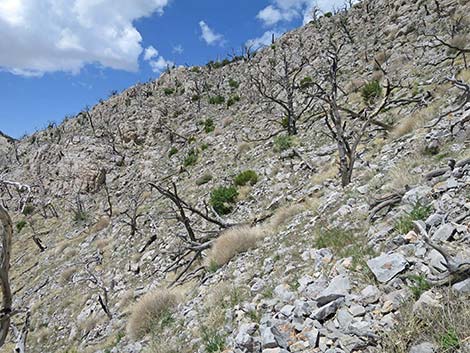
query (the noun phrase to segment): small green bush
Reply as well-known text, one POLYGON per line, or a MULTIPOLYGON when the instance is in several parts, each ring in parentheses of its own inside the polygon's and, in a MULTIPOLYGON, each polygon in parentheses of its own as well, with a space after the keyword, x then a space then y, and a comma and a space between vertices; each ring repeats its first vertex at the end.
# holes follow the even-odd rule
POLYGON ((334 227, 333 228, 321 226, 315 229, 315 233, 314 246, 319 249, 324 248, 330 248, 338 258, 343 258, 352 257, 352 269, 355 270, 360 266, 365 271, 367 271, 366 259, 375 253, 373 251, 367 243, 367 240, 362 237, 355 234, 355 231, 334 227))
POLYGON ((175 147, 171 147, 168 153, 168 157, 170 158, 177 153, 178 153, 178 149, 175 147))
POLYGON ((325 14, 324 12, 324 17, 329 18, 331 18, 333 16, 332 12, 326 12, 325 14))
POLYGON ((224 97, 220 95, 215 95, 217 96, 213 96, 209 97, 209 103, 214 105, 223 104, 225 102, 225 98, 224 97))
POLYGON ((210 197, 210 203, 216 212, 221 215, 225 215, 230 213, 233 209, 233 205, 236 201, 236 197, 238 196, 238 192, 236 188, 232 186, 228 187, 219 187, 213 190, 210 197))
POLYGON ((230 97, 227 102, 227 106, 229 107, 235 104, 235 103, 240 101, 240 96, 236 95, 231 97, 230 97))
POLYGON ((229 86, 233 89, 237 89, 239 87, 239 83, 235 80, 231 78, 229 80, 229 86))
POLYGON ((200 72, 200 68, 197 66, 195 66, 191 68, 191 72, 198 73, 200 72))
POLYGON ((256 184, 258 180, 258 176, 256 172, 252 170, 246 170, 237 175, 234 180, 235 185, 240 186, 244 186, 249 183, 252 186, 256 184))
POLYGON ((79 210, 74 210, 73 213, 73 220, 76 222, 84 222, 88 220, 89 219, 89 215, 87 212, 79 210))
POLYGON ((209 353, 216 353, 221 352, 224 350, 225 346, 225 338, 217 332, 217 330, 212 328, 210 329, 206 327, 202 327, 202 340, 205 346, 206 351, 209 353))
POLYGON ((457 334, 455 329, 451 327, 452 328, 448 328, 446 332, 442 333, 442 334, 439 339, 440 346, 447 352, 449 351, 453 351, 459 348, 460 348, 460 340, 458 335, 457 334))
POLYGON ((313 82, 313 79, 309 76, 305 77, 300 81, 300 87, 303 89, 307 88, 311 86, 313 82))
POLYGON ((292 147, 293 143, 292 137, 291 136, 283 135, 281 136, 279 136, 275 137, 274 142, 274 150, 277 152, 281 152, 286 150, 292 147))
POLYGON ((204 127, 204 131, 207 133, 213 132, 215 129, 215 127, 213 119, 209 118, 207 118, 203 123, 204 127))
POLYGON ((194 95, 191 97, 191 101, 194 102, 195 102, 199 101, 201 97, 199 96, 201 95, 196 95, 198 94, 194 95))
POLYGON ((381 86, 379 81, 375 80, 374 80, 364 85, 364 86, 361 91, 361 94, 363 99, 366 104, 370 104, 374 102, 376 98, 380 97, 382 94, 382 86, 381 86))
POLYGON ((282 118, 281 122, 281 126, 285 129, 287 130, 288 128, 289 122, 289 118, 290 117, 286 116, 282 118))
POLYGON ((432 210, 432 206, 428 205, 428 206, 423 205, 418 201, 410 212, 403 216, 399 218, 395 225, 395 229, 398 233, 402 234, 406 234, 410 231, 414 229, 413 221, 424 220, 431 214, 432 210))
POLYGON ((413 282, 413 284, 409 286, 415 300, 419 299, 422 293, 423 293, 431 288, 430 284, 424 276, 420 275, 410 275, 409 274, 408 279, 413 282))
POLYGON ((199 185, 203 185, 207 183, 213 179, 213 176, 209 173, 207 173, 203 175, 196 180, 196 185, 201 186, 199 185))
POLYGON ((175 90, 172 88, 164 88, 164 90, 163 90, 165 95, 171 95, 175 93, 175 90))
POLYGON ((202 151, 204 151, 208 149, 209 145, 206 143, 202 143, 200 147, 202 151))
POLYGON ((24 220, 22 220, 16 223, 16 228, 18 232, 19 234, 23 228, 27 225, 27 222, 24 220))
POLYGON ((34 212, 35 208, 33 205, 29 204, 27 205, 25 205, 22 212, 25 216, 30 215, 34 212))
POLYGON ((198 150, 193 148, 189 150, 189 151, 183 162, 183 165, 186 167, 192 166, 196 164, 198 157, 198 150))

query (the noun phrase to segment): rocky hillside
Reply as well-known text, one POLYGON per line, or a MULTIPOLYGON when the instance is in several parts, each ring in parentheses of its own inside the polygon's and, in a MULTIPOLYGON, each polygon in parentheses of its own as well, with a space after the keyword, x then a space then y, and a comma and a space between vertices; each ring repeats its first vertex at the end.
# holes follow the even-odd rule
MULTIPOLYGON (((467 62, 470 27, 470 4, 465 0, 365 0, 347 10, 321 16, 305 26, 282 36, 271 46, 237 58, 200 67, 174 68, 155 81, 136 85, 63 122, 16 141, 0 136, 0 187, 2 203, 11 216, 14 230, 10 274, 14 308, 13 327, 27 329, 26 352, 175 353, 212 352, 470 352, 470 73, 467 62), (342 177, 346 165, 350 167, 350 182, 342 177)), ((12 352, 19 337, 12 328, 1 352, 12 352)))

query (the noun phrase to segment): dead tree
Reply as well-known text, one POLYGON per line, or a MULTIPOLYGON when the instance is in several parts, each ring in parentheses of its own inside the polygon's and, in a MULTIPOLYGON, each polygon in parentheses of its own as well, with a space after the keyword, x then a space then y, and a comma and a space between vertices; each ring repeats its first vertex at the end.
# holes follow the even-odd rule
POLYGON ((313 98, 305 93, 306 92, 312 79, 306 75, 306 69, 309 65, 309 59, 301 53, 304 49, 304 44, 301 37, 298 36, 295 43, 290 44, 287 40, 271 46, 267 60, 260 59, 256 61, 252 60, 250 64, 250 78, 253 85, 261 96, 269 102, 276 104, 286 114, 280 122, 287 130, 289 135, 294 135, 298 133, 297 123, 313 106, 313 98))
POLYGON ((100 277, 95 274, 90 268, 93 263, 101 264, 101 258, 102 257, 98 256, 89 261, 85 265, 85 269, 89 276, 87 280, 101 290, 102 294, 98 294, 98 302, 104 312, 110 320, 114 317, 113 316, 109 308, 109 289, 103 282, 100 277))
POLYGON ((93 119, 89 106, 85 106, 85 107, 80 114, 89 121, 91 129, 92 129, 93 135, 96 135, 96 132, 93 119))
POLYGON ((0 282, 2 294, 2 308, 0 314, 0 348, 4 344, 10 328, 10 320, 12 313, 12 294, 10 286, 9 275, 11 250, 12 234, 13 232, 11 219, 5 209, 0 204, 0 235, 1 247, 0 251, 1 256, 0 261, 0 282))
POLYGON ((141 213, 141 207, 145 200, 144 194, 144 190, 142 189, 132 196, 129 201, 129 206, 122 214, 127 218, 121 221, 130 227, 130 236, 133 237, 138 231, 138 220, 145 215, 141 213))
MULTIPOLYGON (((456 113, 463 109, 470 101, 470 85, 462 80, 457 79, 454 77, 450 78, 447 78, 446 81, 451 83, 455 88, 461 92, 461 94, 456 100, 457 106, 442 114, 436 118, 434 122, 425 128, 430 128, 434 127, 440 123, 444 118, 448 116, 456 113)), ((463 119, 454 123, 451 127, 451 132, 453 132, 454 128, 459 125, 464 126, 464 124, 470 121, 470 117, 467 116, 463 119)))
POLYGON ((371 97, 364 98, 364 107, 360 109, 349 103, 349 95, 343 87, 342 77, 343 71, 341 59, 344 48, 349 44, 345 34, 335 30, 338 25, 333 25, 325 36, 328 38, 321 50, 319 66, 315 75, 317 79, 311 84, 315 88, 312 94, 317 99, 315 102, 324 116, 326 125, 329 131, 329 136, 337 145, 339 157, 339 168, 342 187, 347 186, 351 181, 355 164, 359 155, 357 150, 359 145, 366 135, 370 132, 373 125, 387 131, 394 127, 380 121, 381 114, 395 108, 410 104, 425 105, 428 94, 411 97, 395 97, 394 92, 402 87, 398 84, 392 84, 387 77, 387 72, 376 59, 376 64, 382 72, 385 78, 383 83, 371 82, 377 86, 371 97), (321 66, 326 62, 326 67, 321 66))
MULTIPOLYGON (((429 43, 425 43, 422 47, 431 49, 440 48, 446 48, 446 53, 445 58, 436 63, 431 63, 431 65, 436 66, 447 61, 451 61, 452 65, 454 65, 456 60, 461 57, 463 61, 465 69, 468 69, 467 56, 470 52, 469 38, 470 24, 466 18, 466 15, 460 15, 462 16, 450 18, 446 29, 447 35, 437 34, 435 30, 424 32, 424 36, 429 39, 429 43)), ((441 21, 440 14, 437 18, 441 21)))
POLYGON ((16 353, 25 353, 26 351, 26 342, 29 331, 30 321, 30 312, 29 309, 26 313, 25 320, 22 328, 21 331, 14 325, 10 325, 12 326, 13 334, 14 334, 16 343, 14 351, 16 353))
POLYGON ((5 191, 9 194, 12 200, 13 196, 10 191, 9 188, 11 186, 16 190, 20 199, 19 206, 18 208, 20 212, 23 212, 26 206, 31 200, 31 196, 32 190, 31 186, 17 182, 8 180, 6 180, 0 177, 0 186, 3 186, 5 191))
POLYGON ((175 219, 183 225, 185 230, 185 234, 176 234, 182 241, 184 246, 176 250, 172 255, 173 261, 165 270, 165 272, 181 271, 170 285, 171 286, 179 282, 183 282, 197 275, 204 267, 199 267, 192 272, 188 273, 192 267, 202 256, 202 252, 210 248, 213 242, 221 233, 225 229, 238 225, 224 222, 215 212, 205 205, 205 211, 199 210, 180 198, 177 188, 175 183, 172 183, 170 188, 154 183, 149 183, 150 186, 158 191, 162 196, 170 201, 174 207, 171 218, 175 219), (198 236, 195 226, 200 220, 215 226, 215 230, 205 231, 203 236, 198 236))

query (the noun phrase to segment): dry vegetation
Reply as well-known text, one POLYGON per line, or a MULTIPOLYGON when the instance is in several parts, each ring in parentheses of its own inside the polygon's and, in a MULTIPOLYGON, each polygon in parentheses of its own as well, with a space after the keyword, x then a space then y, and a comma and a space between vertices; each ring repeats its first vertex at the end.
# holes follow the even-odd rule
POLYGON ((177 293, 163 289, 159 289, 148 293, 141 298, 132 308, 132 312, 127 325, 127 332, 133 339, 137 339, 141 338, 147 334, 151 333, 152 330, 165 316, 170 314, 172 310, 178 303, 180 301, 180 297, 177 293))
POLYGON ((264 229, 260 227, 239 226, 228 230, 221 235, 215 242, 208 256, 208 266, 215 266, 219 267, 227 263, 236 255, 240 253, 245 252, 256 247, 257 242, 265 235, 264 229))
POLYGON ((391 353, 408 353, 411 346, 424 342, 431 342, 439 349, 438 352, 470 352, 470 348, 468 345, 470 341, 470 297, 463 295, 456 296, 449 290, 444 290, 441 307, 424 309, 418 313, 412 310, 412 303, 408 303, 401 308, 398 323, 392 331, 385 335, 383 343, 384 352, 391 353))

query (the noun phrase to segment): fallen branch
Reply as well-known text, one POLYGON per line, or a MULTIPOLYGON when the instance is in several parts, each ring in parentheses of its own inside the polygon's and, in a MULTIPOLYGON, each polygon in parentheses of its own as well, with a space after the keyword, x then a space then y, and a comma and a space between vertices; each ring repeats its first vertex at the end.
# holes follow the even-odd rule
POLYGON ((294 148, 293 149, 293 153, 300 158, 303 163, 307 166, 307 168, 314 172, 317 170, 313 167, 313 166, 301 153, 298 149, 294 148))
POLYGON ((436 286, 440 286, 457 283, 470 277, 470 262, 456 263, 454 259, 449 255, 445 249, 433 243, 430 239, 427 232, 423 226, 418 221, 413 221, 414 224, 418 231, 421 235, 426 244, 438 252, 442 255, 445 261, 446 262, 442 264, 446 267, 447 272, 443 274, 440 278, 430 280, 431 284, 436 286))
POLYGON ((402 192, 397 192, 377 200, 373 203, 371 204, 370 209, 371 207, 370 213, 368 219, 370 221, 372 221, 378 212, 384 208, 390 206, 400 203, 405 192, 401 191, 402 192))

